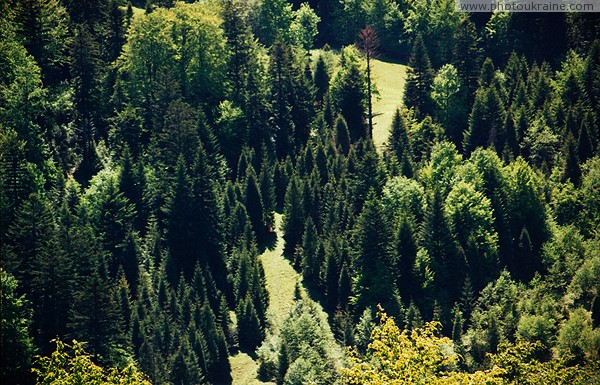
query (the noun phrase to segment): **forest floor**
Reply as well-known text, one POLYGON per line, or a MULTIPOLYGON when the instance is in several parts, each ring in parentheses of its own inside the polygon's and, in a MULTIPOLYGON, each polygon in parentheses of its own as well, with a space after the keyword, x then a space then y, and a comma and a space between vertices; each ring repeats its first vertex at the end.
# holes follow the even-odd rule
POLYGON ((374 98, 373 103, 373 137, 374 143, 378 149, 382 148, 383 144, 387 141, 395 110, 401 106, 404 90, 408 66, 381 58, 373 61, 372 71, 374 82, 378 91, 379 95, 374 98))
MULTIPOLYGON (((281 228, 282 220, 282 215, 275 212, 275 233, 277 237, 275 245, 272 249, 267 249, 260 257, 264 268, 267 288, 269 292, 270 298, 268 312, 268 316, 274 328, 278 329, 284 321, 294 303, 294 293, 296 282, 301 282, 301 275, 295 271, 288 260, 284 257, 283 252, 284 242, 281 228)), ((257 375, 258 363, 249 355, 243 352, 239 352, 230 358, 232 370, 233 385, 245 385, 266 384, 257 379, 257 375)))

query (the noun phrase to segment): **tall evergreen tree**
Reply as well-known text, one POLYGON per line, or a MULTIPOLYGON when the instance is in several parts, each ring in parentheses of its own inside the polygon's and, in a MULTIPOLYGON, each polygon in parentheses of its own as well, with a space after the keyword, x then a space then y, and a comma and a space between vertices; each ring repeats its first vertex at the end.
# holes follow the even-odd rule
POLYGON ((356 297, 354 306, 355 314, 360 314, 365 310, 380 304, 391 313, 399 314, 399 302, 398 293, 388 270, 391 260, 389 250, 390 239, 389 226, 385 218, 382 205, 373 192, 371 192, 365 203, 363 210, 356 222, 353 235, 354 252, 352 260, 352 269, 356 275, 353 292, 356 297))
POLYGON ((267 231, 264 216, 265 211, 261 194, 256 174, 253 167, 249 166, 247 169, 245 180, 245 204, 253 231, 259 239, 263 239, 267 231))
POLYGON ((419 33, 415 38, 409 62, 409 66, 404 94, 404 105, 409 108, 415 108, 417 117, 423 118, 431 112, 432 108, 432 102, 430 99, 431 86, 433 82, 434 75, 431 64, 422 36, 419 33))
POLYGON ((478 47, 479 41, 475 25, 469 18, 464 18, 458 26, 456 33, 456 43, 453 52, 453 62, 463 83, 466 88, 466 94, 467 109, 472 104, 475 91, 478 86, 478 81, 480 69, 480 48, 478 47))
POLYGON ((284 217, 283 229, 284 233, 283 238, 285 241, 285 251, 288 253, 292 253, 301 241, 305 220, 304 204, 300 186, 301 182, 299 181, 297 176, 292 176, 288 185, 285 198, 284 217))
POLYGON ((305 285, 311 285, 316 288, 319 284, 319 274, 322 261, 318 261, 319 248, 321 247, 318 238, 317 230, 311 216, 309 216, 305 222, 305 226, 302 243, 302 257, 301 266, 305 285))
POLYGON ((443 208, 443 202, 440 192, 436 189, 433 194, 425 216, 425 220, 421 232, 421 244, 427 251, 431 259, 432 269, 436 276, 435 283, 439 291, 437 296, 443 303, 448 304, 452 303, 458 298, 461 286, 464 281, 466 264, 463 254, 458 250, 443 208))

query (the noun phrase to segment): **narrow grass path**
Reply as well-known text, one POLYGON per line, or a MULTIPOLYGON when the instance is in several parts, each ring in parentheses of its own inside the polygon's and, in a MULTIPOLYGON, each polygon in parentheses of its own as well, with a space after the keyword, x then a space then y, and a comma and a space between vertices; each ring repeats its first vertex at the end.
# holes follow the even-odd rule
MULTIPOLYGON (((283 252, 284 243, 281 230, 282 218, 281 214, 275 212, 275 228, 277 238, 275 246, 272 250, 267 249, 260 257, 264 268, 267 287, 270 297, 268 316, 274 328, 279 329, 287 316, 294 302, 294 293, 296 282, 301 282, 301 277, 293 268, 288 260, 284 257, 283 252)), ((243 352, 239 352, 230 358, 230 362, 232 369, 233 385, 245 385, 266 384, 257 379, 257 374, 258 364, 252 357, 243 352)))

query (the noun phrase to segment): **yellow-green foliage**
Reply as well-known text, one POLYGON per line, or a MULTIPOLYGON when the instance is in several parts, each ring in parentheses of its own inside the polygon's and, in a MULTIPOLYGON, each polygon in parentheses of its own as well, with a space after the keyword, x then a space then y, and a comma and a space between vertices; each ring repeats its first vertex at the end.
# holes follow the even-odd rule
POLYGON ((33 371, 37 379, 36 383, 42 385, 135 385, 151 385, 140 372, 131 364, 121 370, 114 368, 106 370, 92 362, 91 356, 84 351, 83 343, 73 340, 72 346, 59 340, 54 340, 57 346, 55 351, 49 357, 38 357, 36 366, 33 371))
POLYGON ((541 347, 540 343, 519 342, 514 345, 504 344, 500 346, 499 353, 488 356, 491 369, 469 373, 457 371, 456 366, 460 358, 458 354, 454 352, 453 343, 449 338, 438 336, 440 324, 436 322, 427 323, 424 327, 411 330, 400 330, 392 318, 382 313, 380 324, 374 328, 368 351, 365 357, 361 357, 355 352, 350 352, 352 366, 342 369, 343 383, 361 385, 464 384, 597 384, 600 377, 598 364, 566 367, 563 360, 552 360, 548 362, 540 362, 534 358, 541 347))
POLYGON ((453 351, 453 343, 448 337, 437 337, 440 324, 436 322, 427 323, 424 327, 401 331, 392 318, 382 314, 380 324, 373 330, 371 343, 366 358, 358 357, 356 353, 351 352, 352 367, 342 369, 344 383, 351 384, 373 385, 446 384, 499 384, 503 383, 500 375, 504 372, 498 368, 488 371, 482 371, 471 374, 452 371, 447 371, 457 363, 459 356, 453 351))

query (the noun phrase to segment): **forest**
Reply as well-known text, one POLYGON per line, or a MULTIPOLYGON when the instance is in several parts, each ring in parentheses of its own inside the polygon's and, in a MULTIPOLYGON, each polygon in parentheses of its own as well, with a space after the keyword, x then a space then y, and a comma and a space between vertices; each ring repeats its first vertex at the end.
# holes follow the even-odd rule
POLYGON ((1 383, 6 384, 274 384, 279 385, 326 384, 600 384, 600 17, 598 13, 459 13, 451 0, 205 0, 0 0, 0 169, 1 383), (403 89, 394 89, 401 97, 388 112, 379 105, 385 86, 402 77, 403 89), (394 70, 377 74, 383 62, 394 70), (381 124, 385 112, 392 124, 381 124))

